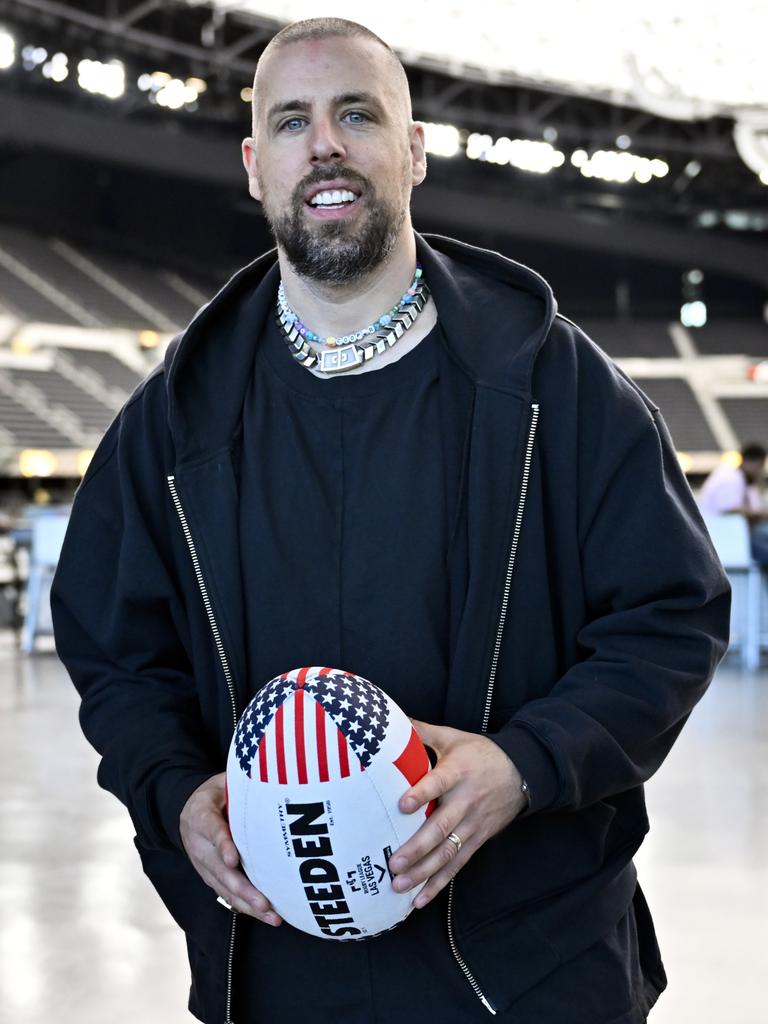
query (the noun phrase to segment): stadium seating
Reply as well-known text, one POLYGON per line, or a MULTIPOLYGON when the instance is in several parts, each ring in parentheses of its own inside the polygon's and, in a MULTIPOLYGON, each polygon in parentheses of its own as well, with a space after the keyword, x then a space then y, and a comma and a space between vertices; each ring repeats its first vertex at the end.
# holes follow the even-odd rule
MULTIPOLYGON (((33 349, 12 345, 14 328, 7 329, 0 347, 0 450, 40 449, 91 449, 118 410, 162 353, 162 345, 151 355, 138 349, 139 332, 151 330, 162 342, 185 325, 222 282, 195 282, 174 271, 18 227, 0 224, 0 316, 7 310, 14 324, 37 324, 33 349)), ((706 472, 717 463, 721 450, 746 441, 768 441, 768 394, 756 384, 754 396, 738 393, 745 380, 748 357, 768 355, 768 326, 755 321, 719 321, 699 329, 684 329, 661 318, 610 317, 603 314, 576 318, 579 324, 599 346, 620 364, 661 410, 678 449, 698 457, 696 472, 706 472), (736 397, 716 397, 724 375, 737 384, 736 397), (684 359, 698 350, 703 358, 684 359)))
POLYGON ((89 373, 105 388, 112 388, 121 392, 127 397, 134 389, 141 379, 142 374, 125 363, 110 352, 102 350, 83 348, 72 348, 58 351, 57 358, 65 358, 73 363, 81 373, 89 373))
MULTIPOLYGON (((24 384, 39 391, 48 407, 52 411, 63 410, 78 420, 85 434, 90 435, 92 444, 103 434, 115 413, 115 409, 98 400, 74 384, 54 369, 46 370, 7 367, 5 372, 17 389, 17 393, 24 384)), ((84 438, 81 444, 90 443, 84 438)))
POLYGON ((689 383, 681 378, 669 378, 657 377, 641 378, 635 377, 635 381, 660 409, 678 449, 691 452, 706 451, 715 451, 719 447, 699 405, 689 383))
POLYGON ((0 246, 0 305, 14 316, 22 320, 46 322, 67 325, 82 325, 80 320, 70 313, 64 304, 57 304, 52 297, 53 293, 49 288, 44 292, 31 283, 37 275, 23 266, 0 246))
POLYGON ((0 302, 21 319, 52 323, 75 324, 82 326, 177 331, 191 319, 200 303, 191 298, 200 290, 193 286, 175 285, 176 276, 99 250, 89 251, 78 245, 56 238, 40 236, 19 227, 0 225, 0 302))
POLYGON ((631 321, 615 319, 578 318, 579 325, 598 345, 614 359, 629 358, 676 358, 678 354, 675 349, 666 322, 661 320, 644 320, 631 321))
POLYGON ((747 397, 731 398, 724 397, 720 399, 720 403, 734 430, 739 441, 740 445, 755 442, 766 444, 768 440, 768 397, 759 397, 751 398, 747 397))
POLYGON ((768 357, 768 324, 753 320, 744 319, 742 320, 727 320, 711 322, 701 328, 690 329, 690 334, 700 355, 720 355, 724 354, 745 355, 764 359, 768 357))
POLYGON ((0 370, 0 426, 2 430, 0 448, 20 449, 25 448, 59 449, 71 447, 76 444, 75 440, 40 417, 37 413, 26 407, 12 395, 3 391, 3 376, 0 370))

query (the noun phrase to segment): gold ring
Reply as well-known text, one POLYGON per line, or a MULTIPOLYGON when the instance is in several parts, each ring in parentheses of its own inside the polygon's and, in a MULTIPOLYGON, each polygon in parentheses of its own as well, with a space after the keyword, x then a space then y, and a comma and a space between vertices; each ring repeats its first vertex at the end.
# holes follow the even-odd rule
POLYGON ((447 840, 455 846, 456 851, 457 855, 462 846, 462 840, 454 831, 447 836, 447 840))

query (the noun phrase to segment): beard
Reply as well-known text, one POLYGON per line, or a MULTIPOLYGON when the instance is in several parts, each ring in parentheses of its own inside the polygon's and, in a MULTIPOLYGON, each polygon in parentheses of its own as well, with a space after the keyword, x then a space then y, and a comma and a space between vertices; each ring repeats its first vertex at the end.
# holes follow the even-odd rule
POLYGON ((360 175, 342 167, 313 170, 294 190, 288 210, 279 214, 271 210, 265 190, 261 185, 264 213, 275 238, 298 275, 328 284, 345 284, 356 281, 387 260, 394 248, 406 219, 407 205, 397 207, 379 198, 370 182, 360 175), (360 224, 343 221, 332 221, 308 225, 306 221, 304 196, 308 187, 341 177, 359 186, 367 208, 360 224))

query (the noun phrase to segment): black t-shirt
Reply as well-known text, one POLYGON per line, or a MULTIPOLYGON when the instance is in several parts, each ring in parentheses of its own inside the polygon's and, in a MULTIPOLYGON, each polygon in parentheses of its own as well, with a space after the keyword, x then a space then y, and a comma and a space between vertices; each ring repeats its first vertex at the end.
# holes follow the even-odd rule
POLYGON ((459 490, 460 459, 445 460, 444 447, 452 441, 442 435, 439 388, 443 339, 439 324, 401 360, 359 375, 320 379, 298 364, 289 352, 276 325, 271 322, 257 352, 253 377, 244 405, 240 519, 251 695, 277 674, 306 665, 332 666, 361 675, 386 690, 410 717, 440 722, 447 682, 449 621, 446 556, 451 520, 459 490))

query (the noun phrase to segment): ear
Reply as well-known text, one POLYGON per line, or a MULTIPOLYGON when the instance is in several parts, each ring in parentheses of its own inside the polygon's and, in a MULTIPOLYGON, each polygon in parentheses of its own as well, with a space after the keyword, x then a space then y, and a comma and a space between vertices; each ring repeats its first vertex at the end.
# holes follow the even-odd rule
POLYGON ((242 142, 241 149, 243 162, 248 178, 248 189, 251 196, 256 200, 261 201, 261 191, 259 187, 257 172, 257 166, 256 145, 255 140, 251 137, 245 137, 242 142))
POLYGON ((410 148, 412 172, 412 185, 415 187, 422 183, 426 176, 427 170, 427 161, 425 147, 425 134, 423 122, 412 122, 410 129, 410 148))

